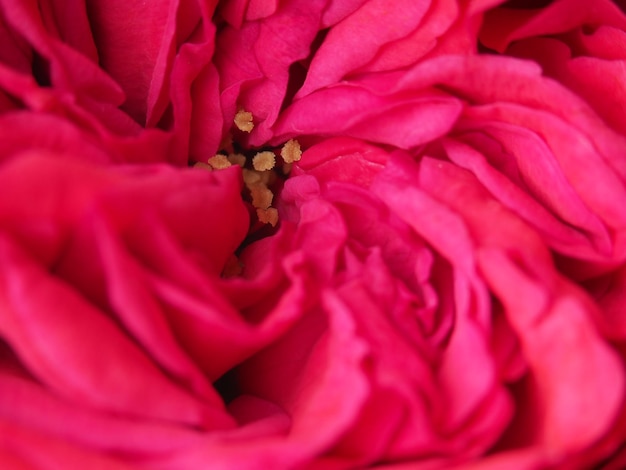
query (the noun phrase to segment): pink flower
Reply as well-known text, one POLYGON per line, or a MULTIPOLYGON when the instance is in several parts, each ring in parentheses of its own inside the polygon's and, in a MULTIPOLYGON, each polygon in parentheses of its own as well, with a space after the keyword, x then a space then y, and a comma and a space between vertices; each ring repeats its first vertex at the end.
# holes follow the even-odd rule
POLYGON ((20 2, 0 1, 0 33, 7 44, 0 53, 0 423, 0 462, 5 468, 278 469, 333 469, 375 467, 389 469, 620 468, 625 464, 625 405, 626 178, 623 79, 625 13, 620 2, 530 2, 486 0, 411 2, 401 0, 172 2, 20 2))

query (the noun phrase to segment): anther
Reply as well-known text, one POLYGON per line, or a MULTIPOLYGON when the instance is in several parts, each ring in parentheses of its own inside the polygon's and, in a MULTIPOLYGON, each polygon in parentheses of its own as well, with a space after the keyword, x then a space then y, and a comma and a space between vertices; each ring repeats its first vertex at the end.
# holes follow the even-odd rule
POLYGON ((281 150, 281 156, 285 163, 289 164, 301 160, 302 152, 298 141, 291 139, 285 143, 281 150))
POLYGON ((247 112, 242 109, 237 112, 234 118, 234 122, 237 128, 242 131, 249 133, 253 130, 254 126, 253 121, 253 116, 251 112, 247 112))
POLYGON ((275 154, 270 151, 263 151, 265 152, 260 152, 255 155, 252 160, 254 169, 258 171, 266 171, 270 170, 274 168, 275 162, 275 154))
POLYGON ((216 154, 216 155, 208 159, 207 163, 215 170, 227 168, 231 166, 231 163, 226 156, 220 154, 216 154))

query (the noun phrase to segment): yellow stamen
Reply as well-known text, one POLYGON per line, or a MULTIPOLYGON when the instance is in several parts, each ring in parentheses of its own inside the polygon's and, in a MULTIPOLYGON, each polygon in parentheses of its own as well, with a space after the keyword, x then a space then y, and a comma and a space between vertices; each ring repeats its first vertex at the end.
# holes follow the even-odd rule
POLYGON ((234 118, 234 122, 237 128, 242 131, 249 133, 253 130, 254 126, 253 121, 253 117, 252 113, 245 111, 241 108, 236 114, 234 118))
POLYGON ((242 154, 237 153, 237 154, 233 153, 229 155, 228 156, 228 160, 231 164, 235 165, 239 165, 240 167, 244 167, 246 162, 246 157, 242 154))
POLYGON ((261 173, 257 172, 258 171, 245 169, 243 171, 243 175, 244 183, 248 186, 252 185, 256 183, 261 182, 261 173))
POLYGON ((256 154, 253 158, 253 166, 255 170, 260 171, 265 171, 270 170, 274 167, 275 163, 275 153, 268 151, 263 151, 265 152, 260 152, 256 154))
POLYGON ((209 164, 202 162, 197 162, 194 164, 194 168, 202 169, 211 171, 213 169, 209 164))
POLYGON ((223 169, 227 168, 231 166, 231 164, 225 155, 218 154, 208 159, 207 163, 214 169, 223 169))
POLYGON ((275 171, 264 171, 260 173, 261 178, 261 182, 269 186, 275 183, 276 179, 277 179, 277 175, 275 171))
MULTIPOLYGON (((279 218, 277 209, 272 206, 274 195, 272 191, 277 181, 290 173, 294 162, 301 160, 302 152, 299 142, 294 139, 287 141, 280 150, 280 155, 283 160, 277 168, 276 163, 276 156, 278 151, 259 151, 250 161, 246 155, 239 153, 235 153, 235 149, 239 149, 240 145, 233 143, 231 134, 226 134, 223 140, 220 152, 207 160, 206 163, 195 163, 196 167, 211 170, 215 170, 227 168, 233 165, 241 166, 245 189, 242 195, 245 201, 250 201, 255 210, 259 222, 275 227, 278 223, 279 218)), ((250 133, 254 128, 253 114, 242 109, 235 114, 234 125, 241 131, 250 133)), ((226 264, 222 273, 224 277, 238 276, 241 272, 242 264, 234 255, 226 264)))
POLYGON ((260 222, 264 223, 268 223, 275 227, 278 221, 278 211, 274 208, 270 207, 266 209, 257 209, 257 216, 260 222))
POLYGON ((292 163, 301 159, 302 153, 299 143, 296 140, 292 139, 285 143, 281 151, 281 156, 286 163, 292 163))
POLYGON ((260 209, 265 209, 269 208, 272 202, 273 198, 273 194, 271 190, 261 183, 257 183, 250 186, 249 187, 252 198, 252 204, 255 208, 260 209))

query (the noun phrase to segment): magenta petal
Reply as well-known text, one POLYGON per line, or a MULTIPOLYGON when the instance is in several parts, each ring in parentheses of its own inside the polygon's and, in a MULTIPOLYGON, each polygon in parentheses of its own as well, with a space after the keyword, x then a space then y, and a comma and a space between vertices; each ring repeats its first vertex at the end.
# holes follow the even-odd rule
POLYGON ((518 57, 534 60, 542 66, 545 74, 556 79, 585 100, 606 122, 623 135, 626 128, 624 124, 624 102, 626 98, 623 83, 624 70, 619 66, 626 55, 623 44, 626 39, 626 33, 615 28, 602 27, 591 36, 578 32, 570 42, 563 42, 557 39, 540 37, 534 37, 517 42, 508 48, 509 53, 518 57), (577 42, 584 44, 583 49, 589 46, 590 51, 584 50, 580 52, 572 49, 577 42), (603 98, 608 91, 614 99, 608 100, 603 98), (590 54, 590 56, 572 56, 581 52, 590 54))
POLYGON ((218 9, 218 14, 232 26, 237 29, 240 29, 245 17, 245 13, 248 6, 249 0, 232 0, 234 1, 222 2, 218 9))
MULTIPOLYGON (((215 62, 220 72, 220 83, 222 91, 222 108, 226 117, 226 132, 232 123, 232 118, 240 107, 254 112, 255 127, 250 137, 250 142, 256 146, 262 146, 272 135, 271 129, 279 115, 281 106, 289 85, 289 68, 293 63, 306 58, 310 52, 310 45, 317 33, 321 14, 326 2, 325 0, 314 0, 307 2, 290 1, 281 3, 274 13, 263 20, 244 23, 240 31, 226 27, 217 37, 215 62)), ((261 2, 264 8, 274 8, 267 2, 261 2)), ((257 2, 251 2, 251 7, 257 7, 257 2)), ((260 10, 253 14, 261 14, 260 10)))
POLYGON ((343 181, 368 186, 376 175, 382 168, 388 157, 388 153, 382 149, 368 144, 361 140, 342 137, 338 137, 325 140, 308 148, 305 152, 302 159, 295 167, 293 171, 294 175, 304 172, 315 177, 322 182, 331 181, 343 181))
POLYGON ((606 60, 618 60, 623 59, 626 55, 626 35, 624 31, 618 27, 606 25, 601 25, 596 30, 591 33, 587 31, 578 33, 576 37, 580 40, 582 52, 589 56, 595 57, 606 60))
POLYGON ((455 324, 455 328, 447 348, 443 356, 438 378, 443 391, 447 414, 445 422, 446 427, 454 428, 470 418, 471 413, 475 413, 481 404, 488 402, 490 407, 495 408, 496 421, 489 423, 488 430, 494 441, 504 429, 511 417, 512 411, 511 403, 506 401, 500 401, 495 397, 502 399, 501 395, 508 396, 498 383, 492 356, 485 338, 480 328, 468 319, 459 319, 455 324))
POLYGON ((462 106, 458 99, 436 93, 422 95, 417 93, 409 99, 401 95, 381 96, 366 88, 349 85, 338 85, 307 96, 297 101, 283 113, 276 125, 274 140, 279 141, 299 135, 338 135, 367 139, 374 142, 392 145, 407 149, 437 138, 449 131, 461 112, 462 106))
POLYGON ((381 1, 377 0, 367 2, 357 10, 332 28, 312 61, 305 83, 299 92, 299 96, 305 96, 318 89, 337 83, 340 79, 369 62, 385 43, 401 38, 409 33, 420 21, 429 7, 428 2, 414 2, 405 0, 381 1), (393 11, 403 11, 402 15, 393 15, 393 11), (371 28, 372 21, 377 24, 377 28, 371 28))
POLYGON ((374 72, 400 69, 413 65, 422 59, 430 55, 438 53, 437 48, 441 46, 445 49, 446 38, 449 33, 455 34, 451 30, 460 17, 459 5, 453 0, 439 0, 430 3, 428 12, 412 32, 403 37, 383 45, 372 60, 364 67, 362 71, 374 72))
MULTIPOLYGON (((73 24, 75 32, 83 36, 76 47, 85 49, 81 51, 64 43, 48 31, 45 23, 54 18, 63 21, 64 8, 44 3, 42 11, 35 1, 8 1, 4 4, 3 15, 7 24, 11 26, 16 36, 22 36, 43 59, 48 61, 50 66, 49 76, 42 70, 41 80, 49 80, 62 90, 74 92, 81 96, 86 92, 93 99, 118 105, 123 101, 123 94, 119 86, 98 65, 92 39, 85 29, 89 27, 89 20, 84 5, 77 4, 73 6, 73 24), (46 6, 55 11, 51 11, 46 6)), ((70 41, 75 38, 64 38, 70 41)))
POLYGON ((76 406, 73 402, 60 399, 40 385, 4 373, 0 378, 0 415, 3 421, 26 427, 71 443, 98 451, 123 453, 137 457, 149 453, 166 453, 176 449, 183 448, 197 441, 200 437, 199 433, 166 423, 140 421, 133 417, 125 417, 109 415, 96 410, 76 406))
POLYGON ((622 363, 612 350, 602 341, 590 320, 584 304, 574 297, 552 295, 552 301, 543 284, 527 276, 515 263, 502 253, 494 250, 481 252, 480 263, 487 280, 505 305, 508 318, 520 337, 521 343, 537 384, 537 404, 542 415, 538 438, 551 449, 557 452, 569 452, 581 449, 604 434, 613 423, 621 406, 625 385, 622 363))
POLYGON ((4 314, 3 333, 30 368, 59 393, 86 405, 127 414, 212 427, 228 427, 232 422, 216 405, 206 405, 185 392, 167 379, 144 353, 135 345, 107 318, 62 282, 50 278, 23 252, 5 238, 2 242, 2 250, 5 263, 2 276, 2 301, 4 314))
POLYGON ((496 9, 486 14, 486 26, 482 29, 481 39, 487 46, 497 50, 502 51, 514 40, 527 37, 561 33, 583 24, 606 24, 615 26, 622 29, 626 28, 626 17, 614 3, 607 0, 599 0, 592 5, 583 0, 569 0, 556 2, 541 10, 530 10, 496 9))
MULTIPOLYGON (((194 81, 192 92, 193 101, 197 105, 192 107, 191 99, 188 104, 192 109, 192 114, 190 118, 190 145, 189 152, 192 159, 198 161, 206 161, 217 153, 222 143, 223 122, 216 118, 222 114, 219 96, 219 74, 213 65, 207 65, 200 75, 194 81)), ((179 104, 185 101, 181 99, 176 100, 179 104)))
MULTIPOLYGON (((226 469, 251 467, 266 468, 293 468, 304 467, 314 462, 317 457, 337 441, 357 420, 369 390, 362 370, 368 347, 356 334, 354 325, 345 307, 335 295, 329 292, 324 295, 323 306, 328 319, 327 329, 317 341, 313 338, 313 349, 302 363, 300 352, 289 348, 290 343, 298 349, 312 346, 306 326, 313 326, 310 322, 303 324, 289 334, 290 338, 279 341, 244 365, 245 370, 240 371, 242 388, 261 398, 236 405, 257 406, 259 414, 268 413, 269 421, 256 428, 253 423, 249 429, 245 426, 222 437, 208 436, 204 442, 154 462, 149 468, 156 469, 174 468, 191 470, 210 461, 213 468, 226 469), (273 402, 291 415, 292 426, 286 435, 275 434, 280 428, 279 423, 286 418, 282 412, 274 410, 266 401, 273 402), (276 355, 282 358, 283 366, 276 368, 276 355), (272 433, 259 436, 271 424, 272 433)), ((313 336, 321 332, 316 327, 313 336)))
POLYGON ((177 2, 162 0, 157 3, 144 4, 138 1, 118 2, 114 5, 96 1, 89 4, 89 12, 93 22, 92 26, 102 68, 108 71, 124 89, 126 96, 125 108, 130 115, 140 123, 145 123, 149 113, 148 102, 151 86, 162 84, 164 71, 161 67, 167 59, 167 50, 172 47, 173 33, 170 23, 175 20, 177 2))
MULTIPOLYGON (((151 358, 179 380, 189 385, 190 389, 207 401, 219 406, 221 400, 201 371, 183 351, 181 346, 174 336, 161 306, 150 289, 149 277, 144 270, 120 245, 111 228, 95 221, 90 221, 89 226, 93 228, 93 232, 87 233, 86 238, 96 240, 99 260, 103 268, 110 306, 120 320, 149 353, 151 358)), ((88 251, 84 256, 90 256, 88 251)))
MULTIPOLYGON (((526 161, 520 158, 519 163, 526 166, 521 168, 532 185, 546 185, 547 179, 542 182, 541 178, 551 175, 553 180, 558 178, 556 188, 570 204, 562 206, 559 211, 571 211, 566 217, 576 217, 578 223, 600 216, 610 225, 621 226, 626 225, 626 211, 621 205, 617 205, 614 198, 620 198, 626 191, 619 175, 606 163, 602 155, 595 150, 593 140, 575 130, 572 125, 545 113, 540 113, 515 106, 492 105, 468 113, 475 120, 490 120, 497 115, 507 124, 512 124, 522 128, 516 135, 504 138, 504 144, 517 154, 521 154, 520 141, 520 134, 525 134, 536 141, 535 147, 543 157, 534 163, 544 171, 538 172, 526 161), (595 186, 592 181, 604 181, 602 187, 595 186), (589 215, 581 215, 586 211, 582 203, 589 207, 589 215), (529 133, 534 131, 538 135, 530 137, 529 133), (572 189, 578 193, 572 195, 572 189)), ((550 200, 546 205, 555 206, 559 202, 550 200)), ((545 194, 545 197, 555 198, 556 194, 545 194)), ((486 133, 490 131, 489 124, 482 122, 487 125, 486 133)))
MULTIPOLYGON (((586 235, 591 230, 579 231, 564 222, 549 210, 550 206, 546 201, 546 197, 553 198, 540 189, 546 186, 536 181, 532 182, 533 187, 537 188, 536 198, 527 185, 534 178, 546 178, 546 170, 539 176, 532 166, 522 163, 521 168, 516 168, 515 158, 498 162, 499 155, 483 155, 475 149, 457 142, 445 141, 444 145, 450 159, 456 164, 473 172, 481 183, 501 202, 538 229, 548 244, 559 251, 573 255, 588 257, 597 257, 597 249, 586 235), (526 177, 516 174, 518 172, 528 174, 526 177)), ((569 205, 564 205, 563 210, 569 212, 577 207, 570 202, 579 199, 566 182, 562 188, 555 188, 555 192, 569 193, 569 205)), ((586 216, 584 208, 580 218, 581 222, 589 224, 591 217, 586 216)), ((523 151, 519 145, 519 159, 522 160, 527 151, 523 151)), ((563 204, 563 198, 554 201, 557 209, 563 204)), ((551 180, 550 184, 554 186, 556 177, 563 182, 563 176, 559 175, 551 180)), ((603 232, 602 226, 596 223, 596 230, 603 232)), ((527 149, 530 144, 527 140, 523 148, 527 149)), ((577 204, 578 208, 582 208, 582 204, 577 204)))
POLYGON ((250 21, 258 20, 267 17, 276 12, 279 2, 278 0, 250 0, 246 12, 246 19, 250 21))
POLYGON ((436 434, 433 425, 438 410, 444 404, 438 400, 436 377, 419 345, 408 342, 394 323, 376 303, 367 291, 363 282, 356 282, 344 285, 339 291, 339 295, 353 317, 360 334, 367 342, 371 351, 367 372, 372 389, 358 422, 340 443, 339 449, 353 450, 358 441, 368 443, 366 451, 354 452, 355 463, 364 463, 385 458, 398 458, 426 454, 431 451, 445 452, 445 440, 436 434), (365 318, 363 312, 369 313, 365 318), (416 389, 421 393, 415 394, 416 389))
POLYGON ((89 451, 73 445, 62 440, 49 437, 24 427, 0 421, 0 458, 3 464, 10 468, 18 470, 52 470, 60 468, 87 468, 99 470, 132 470, 133 466, 115 458, 89 451))
POLYGON ((6 193, 21 200, 40 199, 40 204, 25 206, 4 203, 0 209, 0 216, 10 236, 3 235, 5 258, 2 301, 5 305, 4 334, 16 353, 37 376, 60 394, 87 406, 134 416, 140 416, 215 428, 229 427, 234 423, 224 410, 221 399, 178 344, 154 294, 149 261, 145 267, 138 265, 152 245, 148 243, 134 254, 132 248, 145 235, 146 221, 169 229, 190 264, 198 261, 197 250, 205 256, 203 267, 217 277, 228 256, 222 250, 234 250, 245 231, 247 216, 239 195, 239 172, 226 171, 215 175, 205 172, 158 167, 106 168, 85 164, 66 165, 66 161, 31 154, 6 164, 1 175, 6 193), (198 225, 197 218, 205 209, 208 200, 220 207, 210 211, 213 217, 223 217, 221 231, 214 230, 216 223, 210 218, 198 225), (166 375, 158 364, 207 400, 202 400, 166 375), (29 185, 13 175, 29 176, 29 185), (125 331, 107 313, 128 326, 125 331), (92 263, 84 270, 84 260, 92 256, 92 263))

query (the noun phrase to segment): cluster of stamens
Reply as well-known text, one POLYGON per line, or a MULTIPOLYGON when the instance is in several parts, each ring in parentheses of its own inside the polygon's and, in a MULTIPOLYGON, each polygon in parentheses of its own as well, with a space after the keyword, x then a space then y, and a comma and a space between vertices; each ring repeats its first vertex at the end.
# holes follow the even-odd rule
MULTIPOLYGON (((274 194, 271 188, 279 177, 288 175, 294 162, 300 160, 302 154, 299 143, 295 140, 290 140, 281 147, 280 154, 283 161, 279 168, 276 163, 276 152, 268 150, 259 151, 249 159, 243 154, 235 152, 233 148, 232 142, 225 142, 223 146, 225 150, 211 157, 204 163, 196 163, 196 167, 204 168, 212 171, 224 169, 234 165, 239 165, 242 169, 244 183, 252 205, 256 210, 256 214, 260 223, 276 226, 278 219, 278 211, 272 205, 274 194)), ((242 132, 250 133, 254 129, 253 117, 250 112, 241 110, 235 115, 234 122, 235 126, 242 132)))

